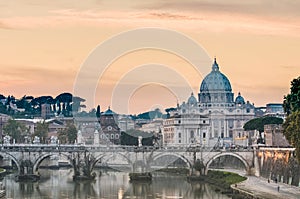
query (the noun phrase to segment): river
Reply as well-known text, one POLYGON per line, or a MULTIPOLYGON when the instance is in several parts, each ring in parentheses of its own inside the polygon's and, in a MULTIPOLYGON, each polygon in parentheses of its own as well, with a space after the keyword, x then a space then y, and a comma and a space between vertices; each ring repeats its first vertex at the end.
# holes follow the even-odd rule
POLYGON ((95 182, 83 183, 77 183, 73 182, 72 177, 73 174, 72 169, 51 170, 39 169, 41 176, 40 182, 28 183, 15 182, 13 174, 6 175, 3 180, 6 190, 7 198, 48 199, 74 198, 75 199, 87 198, 92 199, 96 198, 107 199, 172 199, 180 198, 189 199, 228 199, 231 198, 218 192, 211 185, 203 183, 195 183, 191 184, 187 182, 185 176, 167 173, 154 173, 152 183, 146 183, 141 182, 131 183, 129 181, 128 173, 110 171, 96 170, 97 176, 95 182))

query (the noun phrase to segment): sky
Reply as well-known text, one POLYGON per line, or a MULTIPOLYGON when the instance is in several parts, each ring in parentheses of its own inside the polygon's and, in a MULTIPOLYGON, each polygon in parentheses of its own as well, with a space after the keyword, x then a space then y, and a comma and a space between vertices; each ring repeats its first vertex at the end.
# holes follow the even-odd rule
MULTIPOLYGON (((18 98, 27 95, 37 96, 46 95, 55 96, 63 92, 74 92, 79 76, 84 72, 94 75, 96 82, 95 89, 91 87, 81 88, 95 98, 86 102, 89 108, 99 104, 105 111, 109 106, 115 111, 121 113, 140 113, 151 109, 172 107, 187 100, 191 93, 198 94, 201 82, 211 69, 212 60, 215 56, 221 71, 229 78, 235 97, 239 91, 244 98, 257 106, 264 106, 268 103, 281 103, 284 97, 289 91, 291 80, 299 76, 300 72, 299 56, 300 50, 300 1, 288 0, 254 0, 250 1, 230 0, 150 0, 146 1, 132 0, 62 0, 58 1, 42 0, 0 0, 0 93, 4 95, 13 95, 18 98), (91 58, 91 54, 101 48, 106 41, 116 40, 116 36, 130 31, 149 27, 179 33, 196 42, 204 50, 198 54, 203 60, 196 68, 186 57, 161 49, 148 48, 129 51, 111 60, 110 64, 88 71, 82 70, 91 58)), ((133 39, 118 43, 96 56, 92 63, 96 65, 106 58, 108 53, 116 53, 121 48, 132 43, 133 39)), ((185 44, 179 40, 172 43, 174 48, 179 48, 185 44)), ((189 55, 198 53, 187 49, 189 55)), ((79 81, 91 81, 87 78, 79 81)))

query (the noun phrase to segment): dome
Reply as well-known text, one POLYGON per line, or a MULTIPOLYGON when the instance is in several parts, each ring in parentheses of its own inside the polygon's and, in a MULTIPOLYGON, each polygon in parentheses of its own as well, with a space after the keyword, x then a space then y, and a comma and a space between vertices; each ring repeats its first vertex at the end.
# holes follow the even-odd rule
POLYGON ((226 76, 219 71, 219 67, 215 59, 213 64, 212 66, 212 70, 204 79, 201 84, 200 88, 200 92, 207 91, 207 92, 216 91, 222 91, 231 92, 232 90, 230 82, 226 76))
POLYGON ((238 104, 245 104, 245 100, 244 99, 241 95, 239 91, 237 98, 236 96, 235 103, 238 104))
POLYGON ((102 115, 116 115, 116 113, 111 110, 109 106, 108 108, 109 109, 105 111, 102 115))
POLYGON ((188 99, 188 104, 192 105, 196 105, 197 103, 197 99, 195 98, 193 93, 191 93, 191 95, 188 99))

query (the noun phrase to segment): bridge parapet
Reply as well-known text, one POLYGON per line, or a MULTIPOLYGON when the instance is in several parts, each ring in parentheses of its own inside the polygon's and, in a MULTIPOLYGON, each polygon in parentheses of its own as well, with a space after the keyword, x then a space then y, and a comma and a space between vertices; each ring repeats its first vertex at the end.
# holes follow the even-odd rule
MULTIPOLYGON (((90 161, 91 166, 89 169, 90 172, 98 161, 108 161, 117 156, 116 161, 121 161, 120 164, 127 164, 133 168, 138 165, 144 165, 144 169, 151 170, 151 163, 158 158, 163 158, 167 156, 174 156, 169 160, 175 160, 178 158, 182 159, 191 168, 197 159, 202 160, 204 164, 208 167, 212 160, 225 155, 230 155, 239 158, 245 165, 245 167, 253 167, 253 149, 222 149, 206 148, 198 146, 191 146, 187 147, 175 146, 158 147, 144 146, 140 147, 132 146, 110 145, 112 146, 102 145, 54 145, 36 144, 38 145, 30 144, 15 144, 13 145, 4 145, 1 147, 0 154, 11 158, 16 164, 20 172, 22 165, 20 164, 26 160, 31 161, 33 168, 33 172, 37 171, 40 164, 44 159, 54 155, 65 155, 70 162, 74 166, 84 167, 82 162, 90 161), (72 163, 76 157, 80 157, 76 161, 72 163), (87 157, 89 159, 83 159, 87 157)), ((27 165, 32 165, 27 162, 27 165)))

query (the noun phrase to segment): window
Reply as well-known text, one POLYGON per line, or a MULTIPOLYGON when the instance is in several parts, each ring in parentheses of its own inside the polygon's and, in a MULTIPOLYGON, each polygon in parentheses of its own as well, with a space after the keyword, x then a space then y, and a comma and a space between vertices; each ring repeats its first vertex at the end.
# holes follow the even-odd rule
POLYGON ((114 134, 111 134, 111 139, 114 139, 114 134))
POLYGON ((206 138, 206 132, 203 132, 203 138, 206 138))
POLYGON ((190 137, 193 138, 194 138, 194 133, 193 129, 190 133, 190 137))
POLYGON ((115 137, 115 139, 119 139, 119 134, 116 134, 115 137))
POLYGON ((181 133, 178 133, 178 138, 181 138, 181 133))

